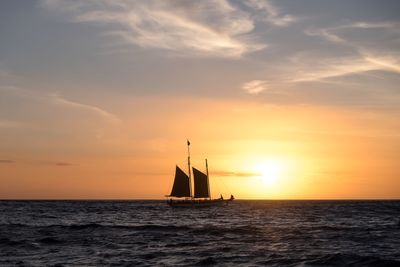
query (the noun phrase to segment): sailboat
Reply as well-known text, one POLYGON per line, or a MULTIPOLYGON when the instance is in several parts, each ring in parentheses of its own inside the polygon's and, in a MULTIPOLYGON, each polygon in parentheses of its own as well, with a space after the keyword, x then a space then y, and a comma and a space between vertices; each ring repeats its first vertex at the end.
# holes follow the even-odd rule
POLYGON ((211 199, 210 189, 208 168, 208 164, 207 159, 205 159, 206 169, 206 174, 193 167, 194 189, 194 194, 192 193, 191 178, 190 153, 190 143, 188 139, 187 143, 188 149, 188 168, 189 176, 180 168, 176 165, 175 177, 172 189, 170 195, 165 196, 168 197, 167 204, 173 207, 203 207, 214 206, 218 205, 225 204, 234 200, 233 194, 229 199, 223 199, 222 195, 217 199, 211 199))

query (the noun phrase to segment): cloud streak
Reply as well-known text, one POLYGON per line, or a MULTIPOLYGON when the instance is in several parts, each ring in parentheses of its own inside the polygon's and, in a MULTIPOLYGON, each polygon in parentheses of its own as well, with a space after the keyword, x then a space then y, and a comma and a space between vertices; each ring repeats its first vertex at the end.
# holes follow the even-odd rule
POLYGON ((255 95, 267 90, 267 82, 263 80, 253 80, 248 82, 247 82, 242 85, 242 90, 249 94, 255 95))
POLYGON ((51 164, 57 166, 64 167, 68 166, 72 166, 75 164, 68 162, 48 162, 51 164))
MULTIPOLYGON (((38 94, 28 90, 17 87, 9 86, 0 87, 0 91, 16 96, 23 98, 33 99, 46 102, 54 105, 83 111, 94 114, 101 117, 107 121, 111 123, 120 123, 121 121, 117 116, 97 106, 93 105, 86 104, 75 101, 70 100, 63 97, 57 93, 47 94, 38 94)), ((12 128, 23 127, 24 125, 18 122, 8 121, 0 121, 0 127, 8 128, 12 128)))
POLYGON ((108 112, 103 109, 93 105, 84 104, 66 99, 57 94, 53 94, 49 96, 49 98, 53 104, 64 106, 79 109, 93 113, 98 115, 102 117, 108 121, 112 123, 120 123, 120 119, 112 113, 108 112))
MULTIPOLYGON (((248 14, 235 7, 225 0, 217 1, 213 0, 180 2, 176 1, 154 1, 150 0, 142 1, 120 1, 116 3, 112 1, 87 1, 75 2, 58 0, 56 1, 43 1, 44 6, 52 10, 61 11, 72 16, 72 21, 80 23, 92 23, 103 27, 107 35, 118 36, 127 43, 136 45, 145 48, 154 48, 172 51, 182 55, 212 56, 237 58, 247 53, 262 49, 267 45, 250 40, 245 36, 254 30, 254 22, 248 14)), ((275 13, 270 11, 271 15, 275 13)))
POLYGON ((59 167, 66 167, 79 165, 70 162, 64 161, 45 160, 34 159, 32 160, 21 160, 19 161, 26 164, 41 165, 45 165, 59 167))
POLYGON ((0 164, 10 164, 15 163, 15 161, 10 159, 0 159, 0 164))
POLYGON ((257 177, 262 175, 260 173, 248 172, 240 172, 222 171, 214 171, 210 174, 217 176, 228 177, 257 177))
POLYGON ((368 56, 337 58, 339 59, 334 58, 322 59, 313 65, 304 66, 292 75, 292 79, 287 81, 292 83, 301 82, 319 81, 330 78, 335 78, 343 76, 364 73, 370 71, 384 71, 400 73, 400 67, 394 58, 388 57, 378 57, 374 55, 370 55, 368 56))
MULTIPOLYGON (((398 51, 389 48, 383 49, 376 47, 372 49, 365 43, 356 39, 350 40, 351 36, 360 36, 360 34, 365 34, 365 30, 378 29, 387 33, 391 33, 392 37, 399 37, 398 23, 394 22, 352 22, 333 27, 319 28, 307 28, 304 32, 306 36, 319 37, 327 41, 336 49, 342 49, 348 53, 332 56, 328 51, 320 50, 316 55, 314 51, 304 51, 290 57, 280 72, 281 76, 289 78, 281 79, 281 84, 304 82, 320 82, 328 79, 357 74, 361 74, 372 71, 382 71, 396 73, 400 73, 400 63, 398 51), (356 33, 350 36, 349 33, 356 33), (326 51, 326 56, 323 55, 326 51)), ((372 36, 366 36, 371 44, 373 42, 372 36)), ((392 41, 388 40, 389 44, 392 41)))
POLYGON ((287 14, 283 14, 280 9, 271 3, 271 1, 265 0, 247 0, 247 5, 261 12, 263 16, 262 15, 262 20, 263 20, 276 26, 287 26, 291 24, 297 20, 293 15, 287 14))

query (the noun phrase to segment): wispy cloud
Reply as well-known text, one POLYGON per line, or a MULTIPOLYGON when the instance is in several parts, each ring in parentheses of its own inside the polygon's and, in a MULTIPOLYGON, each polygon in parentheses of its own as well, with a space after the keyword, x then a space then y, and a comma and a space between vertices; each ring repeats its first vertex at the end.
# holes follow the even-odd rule
POLYGON ((343 31, 355 30, 376 29, 388 30, 388 31, 400 33, 399 26, 400 28, 400 23, 396 22, 368 22, 362 21, 358 22, 347 23, 340 25, 332 27, 320 28, 313 27, 309 28, 304 31, 305 34, 311 36, 318 36, 323 38, 331 42, 340 43, 351 46, 357 46, 345 38, 340 36, 343 31))
POLYGON ((105 119, 110 122, 115 123, 119 123, 120 119, 112 113, 108 112, 103 109, 96 106, 92 105, 85 104, 69 100, 63 97, 62 97, 58 94, 50 94, 52 95, 48 96, 51 101, 55 104, 73 108, 84 110, 93 113, 97 114, 105 119))
POLYGON ((245 3, 253 8, 263 13, 263 20, 264 20, 276 26, 287 26, 297 20, 295 16, 288 14, 283 14, 283 13, 279 8, 272 4, 272 2, 267 0, 249 0, 245 3))
POLYGON ((317 36, 322 37, 327 40, 332 42, 339 43, 346 43, 346 41, 337 35, 331 32, 330 29, 321 29, 309 28, 311 29, 307 29, 304 31, 306 35, 311 36, 317 36))
POLYGON ((264 74, 257 73, 257 80, 253 80, 241 85, 242 90, 250 94, 256 95, 262 92, 268 92, 270 101, 297 102, 305 103, 315 101, 326 103, 343 103, 375 105, 392 105, 398 103, 398 96, 391 88, 395 86, 384 79, 390 73, 398 75, 400 71, 400 55, 397 44, 400 37, 399 22, 352 22, 346 21, 341 24, 328 27, 312 27, 306 23, 304 43, 299 45, 306 45, 304 50, 293 50, 293 46, 284 47, 287 53, 272 63, 265 64, 264 74), (314 84, 309 84, 310 87, 304 88, 304 83, 321 83, 321 86, 314 84), (336 88, 337 90, 324 93, 325 88, 336 88), (387 86, 373 86, 387 82, 387 86), (350 98, 350 94, 355 94, 358 98, 350 98))
POLYGON ((15 163, 15 161, 10 159, 0 159, 0 164, 10 164, 15 163))
MULTIPOLYGON (((361 42, 356 40, 350 40, 348 36, 343 33, 350 32, 359 33, 353 36, 358 36, 362 30, 369 29, 379 29, 394 33, 399 38, 400 31, 398 29, 399 23, 393 22, 352 22, 333 27, 321 28, 308 28, 303 32, 307 35, 320 37, 336 45, 347 47, 353 51, 353 55, 339 55, 335 58, 324 58, 320 56, 316 62, 311 54, 300 59, 292 60, 292 63, 298 63, 297 67, 298 71, 295 74, 291 82, 311 81, 320 81, 327 78, 337 77, 354 74, 362 73, 370 71, 385 71, 389 72, 400 73, 400 63, 398 51, 387 49, 380 49, 375 46, 373 50, 361 42), (312 59, 313 65, 309 64, 312 59)), ((369 36, 370 43, 373 37, 369 36)))
MULTIPOLYGON (((337 58, 331 58, 321 59, 313 65, 304 66, 304 65, 291 75, 292 79, 287 82, 299 82, 320 81, 329 78, 333 78, 348 75, 364 73, 370 71, 383 70, 393 72, 400 73, 400 67, 396 61, 392 58, 380 58, 372 55, 368 56, 337 58)), ((304 62, 310 63, 308 60, 304 62)))
POLYGON ((378 56, 365 54, 364 57, 365 60, 380 69, 393 72, 400 73, 400 61, 398 56, 394 57, 395 56, 378 56))
MULTIPOLYGON (((271 62, 265 64, 265 76, 257 74, 257 79, 249 81, 241 85, 241 89, 248 94, 257 95, 267 91, 282 100, 287 96, 291 97, 293 90, 298 83, 311 82, 333 83, 352 87, 347 79, 341 79, 347 76, 360 75, 367 77, 378 77, 376 71, 400 74, 400 55, 396 45, 400 37, 399 22, 376 22, 358 21, 354 22, 345 21, 341 24, 328 27, 311 27, 308 21, 304 30, 307 44, 306 49, 294 50, 291 45, 287 46, 283 45, 286 53, 276 61, 273 57, 271 62), (326 40, 326 43, 322 42, 318 38, 326 40), (383 38, 386 42, 382 43, 383 38), (307 38, 311 36, 316 38, 307 38)), ((246 2, 255 8, 269 10, 273 18, 279 18, 278 14, 283 14, 268 1, 251 0, 246 2)), ((290 24, 278 23, 282 26, 290 26, 290 24)), ((361 76, 357 81, 361 82, 361 76)))
POLYGON ((190 1, 185 2, 171 1, 154 1, 150 0, 142 1, 117 1, 119 2, 101 0, 97 1, 85 1, 77 2, 58 0, 56 1, 43 1, 43 5, 53 10, 62 11, 71 15, 74 22, 85 23, 93 23, 103 27, 108 35, 117 36, 126 42, 145 48, 156 48, 174 51, 182 55, 201 55, 223 57, 239 57, 244 54, 264 48, 265 44, 258 43, 245 36, 254 30, 254 22, 249 15, 224 0, 190 1))
MULTIPOLYGON (((119 123, 121 120, 115 115, 97 106, 93 105, 86 104, 79 102, 70 100, 64 97, 57 93, 53 93, 49 94, 39 93, 28 90, 22 88, 11 86, 0 86, 0 91, 17 96, 23 98, 28 98, 46 102, 46 103, 69 108, 76 109, 95 114, 103 118, 107 121, 113 123, 119 123)), ((23 125, 17 122, 2 120, 4 121, 0 121, 0 127, 22 127, 23 125)))
POLYGON ((338 28, 336 29, 343 28, 355 28, 368 29, 381 28, 392 29, 398 31, 399 31, 399 26, 400 23, 396 22, 368 22, 363 21, 359 22, 355 22, 350 24, 346 24, 335 28, 338 28))
POLYGON ((33 159, 35 160, 30 159, 32 160, 21 160, 19 161, 26 164, 41 165, 46 165, 60 167, 64 167, 74 166, 79 165, 71 162, 63 161, 47 160, 33 159))
POLYGON ((215 176, 232 177, 257 177, 261 175, 260 173, 248 172, 240 172, 222 171, 214 171, 210 173, 215 176))
POLYGON ((63 167, 67 166, 71 166, 75 164, 68 162, 51 162, 53 165, 63 167))
POLYGON ((248 82, 247 82, 242 85, 242 90, 249 94, 255 95, 260 93, 268 89, 267 86, 267 82, 263 80, 253 80, 248 82))

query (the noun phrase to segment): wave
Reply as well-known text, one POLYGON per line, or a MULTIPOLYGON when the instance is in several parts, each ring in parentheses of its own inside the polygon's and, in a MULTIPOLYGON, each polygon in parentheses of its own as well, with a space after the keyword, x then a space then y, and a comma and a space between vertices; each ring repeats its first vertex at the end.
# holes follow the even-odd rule
POLYGON ((208 225, 202 226, 171 225, 148 224, 140 225, 114 225, 108 224, 88 223, 86 224, 62 224, 40 225, 18 224, 4 224, 0 225, 0 228, 5 226, 9 228, 33 228, 44 229, 61 228, 65 228, 69 230, 84 230, 107 229, 123 229, 135 231, 158 231, 162 232, 177 231, 189 231, 194 234, 222 234, 226 233, 243 234, 256 234, 260 232, 259 228, 252 226, 246 226, 228 227, 208 225))
POLYGON ((23 242, 22 241, 18 241, 12 240, 8 238, 0 238, 0 244, 4 246, 4 245, 11 246, 17 246, 23 244, 23 242))
POLYGON ((251 235, 260 233, 262 231, 258 228, 253 226, 242 226, 232 227, 212 226, 203 226, 199 228, 193 228, 192 233, 197 234, 220 235, 228 234, 243 235, 251 235))
POLYGON ((344 254, 336 253, 338 254, 325 255, 317 259, 312 260, 304 262, 297 266, 333 266, 331 267, 340 266, 358 266, 367 267, 371 266, 378 267, 395 267, 400 266, 400 261, 393 260, 389 259, 383 259, 378 257, 370 256, 363 256, 352 254, 344 254))
POLYGON ((42 230, 42 229, 46 229, 50 230, 51 229, 64 228, 70 230, 76 231, 83 230, 93 230, 97 229, 101 230, 108 229, 123 229, 137 231, 185 231, 193 229, 192 227, 186 226, 162 225, 151 224, 139 225, 118 225, 106 224, 90 223, 85 224, 62 224, 40 225, 18 224, 4 224, 0 225, 0 229, 3 227, 14 229, 19 228, 34 228, 42 230))
POLYGON ((400 239, 399 222, 400 201, 393 203, 361 203, 362 205, 344 202, 238 202, 223 208, 217 209, 181 210, 167 209, 164 202, 21 202, 11 205, 8 201, 0 205, 0 266, 77 266, 166 266, 291 266, 400 266, 400 257, 398 245, 400 239))
POLYGON ((215 266, 218 262, 212 257, 209 257, 202 259, 198 261, 195 265, 198 266, 215 266))
POLYGON ((94 229, 98 228, 107 227, 107 226, 95 223, 90 223, 86 224, 81 224, 63 225, 51 225, 46 227, 64 227, 68 228, 72 230, 79 230, 90 229, 94 229))
POLYGON ((46 238, 42 238, 38 240, 40 243, 48 245, 56 244, 60 244, 65 242, 63 241, 55 238, 49 237, 44 237, 46 238))

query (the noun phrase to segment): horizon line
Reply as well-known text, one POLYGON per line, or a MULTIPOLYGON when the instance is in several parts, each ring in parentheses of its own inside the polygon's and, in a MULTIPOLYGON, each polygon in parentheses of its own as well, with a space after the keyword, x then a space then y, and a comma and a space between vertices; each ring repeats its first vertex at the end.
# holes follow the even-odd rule
MULTIPOLYGON (((129 199, 107 198, 101 198, 97 199, 93 198, 59 198, 61 199, 53 198, 26 198, 4 199, 0 198, 0 201, 165 201, 165 199, 157 198, 133 198, 129 199)), ((245 198, 241 199, 239 198, 235 198, 235 201, 400 201, 400 198, 334 198, 328 199, 330 198, 322 199, 324 198, 319 199, 315 198, 293 199, 266 199, 268 198, 262 199, 251 199, 245 198)))

